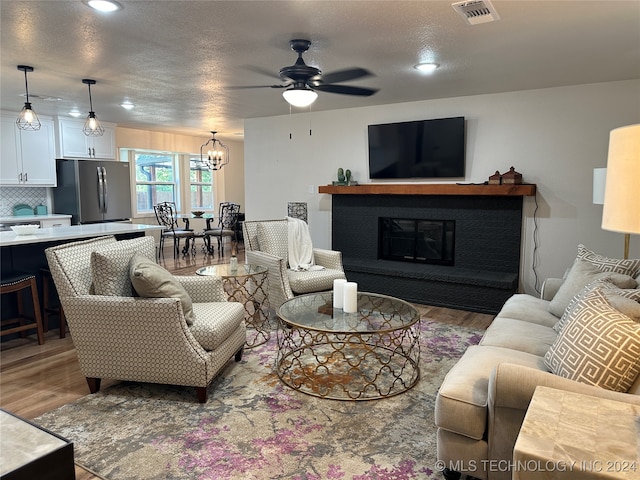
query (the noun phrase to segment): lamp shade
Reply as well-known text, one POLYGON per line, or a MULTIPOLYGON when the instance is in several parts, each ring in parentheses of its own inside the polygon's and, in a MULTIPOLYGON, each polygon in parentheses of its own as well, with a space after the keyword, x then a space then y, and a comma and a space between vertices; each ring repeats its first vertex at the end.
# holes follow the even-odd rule
POLYGON ((640 178, 640 123, 615 129, 610 132, 602 224, 602 229, 625 233, 640 233, 640 188, 638 188, 638 182, 640 178))

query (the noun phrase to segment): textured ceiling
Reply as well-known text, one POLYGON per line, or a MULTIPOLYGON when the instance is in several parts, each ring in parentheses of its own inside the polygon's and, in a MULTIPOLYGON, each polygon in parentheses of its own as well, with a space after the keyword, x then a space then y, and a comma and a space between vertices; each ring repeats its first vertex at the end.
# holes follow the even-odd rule
POLYGON ((119 0, 125 9, 111 14, 96 13, 79 0, 19 1, 1 0, 1 109, 18 112, 24 101, 24 76, 15 66, 23 63, 36 68, 29 76, 29 87, 35 112, 45 115, 66 115, 74 106, 86 115, 88 108, 88 91, 81 78, 98 80, 92 91, 94 107, 99 119, 125 126, 206 135, 208 130, 218 130, 223 138, 243 131, 243 119, 289 113, 289 107, 276 88, 232 89, 228 87, 277 84, 277 79, 260 73, 260 69, 277 75, 280 68, 294 63, 296 56, 287 43, 293 38, 306 38, 314 42, 304 58, 307 64, 328 72, 356 66, 370 70, 375 76, 344 84, 381 89, 372 97, 355 97, 323 92, 312 106, 313 111, 589 83, 640 78, 640 1, 492 1, 501 20, 470 27, 453 9, 449 1, 147 1, 119 0), (425 60, 440 63, 440 68, 430 76, 418 73, 412 66, 425 60), (127 99, 137 106, 129 112, 118 105, 127 99))

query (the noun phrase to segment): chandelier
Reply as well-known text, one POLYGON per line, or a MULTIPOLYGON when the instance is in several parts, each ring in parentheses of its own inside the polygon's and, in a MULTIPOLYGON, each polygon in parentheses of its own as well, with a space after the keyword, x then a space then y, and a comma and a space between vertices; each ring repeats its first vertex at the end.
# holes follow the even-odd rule
POLYGON ((229 163, 229 148, 219 140, 215 138, 216 131, 211 131, 212 138, 200 147, 200 160, 201 164, 206 166, 209 170, 219 170, 229 163), (205 156, 205 150, 209 144, 211 144, 210 148, 206 151, 206 159, 205 156))

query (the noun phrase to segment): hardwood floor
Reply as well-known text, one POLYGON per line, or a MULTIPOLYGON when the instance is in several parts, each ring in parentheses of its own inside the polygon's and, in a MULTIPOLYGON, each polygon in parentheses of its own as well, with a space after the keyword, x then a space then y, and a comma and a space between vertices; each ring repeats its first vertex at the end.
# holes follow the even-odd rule
MULTIPOLYGON (((0 347, 0 407, 24 418, 31 419, 71 402, 89 393, 86 381, 80 370, 72 339, 68 333, 66 339, 59 339, 57 330, 45 334, 45 345, 38 345, 35 335, 2 343, 0 347)), ((198 253, 194 256, 174 258, 171 247, 165 247, 164 255, 160 260, 160 264, 175 274, 180 275, 194 274, 197 269, 209 265, 228 262, 229 254, 224 258, 203 254, 198 245, 198 253)), ((493 319, 493 315, 489 315, 437 307, 419 306, 420 312, 443 322, 475 328, 486 329, 493 319)), ((94 480, 100 478, 76 465, 76 476, 78 480, 94 480)), ((244 250, 241 245, 237 254, 240 262, 244 262, 244 250)), ((102 383, 102 389, 118 381, 105 379, 102 383)))

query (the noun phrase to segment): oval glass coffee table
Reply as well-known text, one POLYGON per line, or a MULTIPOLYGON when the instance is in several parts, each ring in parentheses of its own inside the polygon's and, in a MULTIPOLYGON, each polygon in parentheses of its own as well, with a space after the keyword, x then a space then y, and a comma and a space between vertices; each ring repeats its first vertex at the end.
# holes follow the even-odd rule
POLYGON ((358 312, 349 314, 332 307, 332 291, 298 296, 283 303, 277 311, 280 320, 277 333, 278 349, 276 363, 276 370, 279 377, 289 387, 307 394, 323 398, 342 400, 370 400, 391 397, 411 389, 419 380, 420 332, 420 315, 414 306, 400 299, 382 295, 362 292, 358 294, 358 312))
POLYGON ((235 270, 228 264, 219 264, 200 268, 195 273, 199 275, 217 276, 222 278, 224 288, 229 300, 243 304, 245 311, 245 321, 249 330, 247 333, 246 348, 252 348, 263 344, 270 340, 268 286, 268 268, 247 264, 239 264, 235 270))

